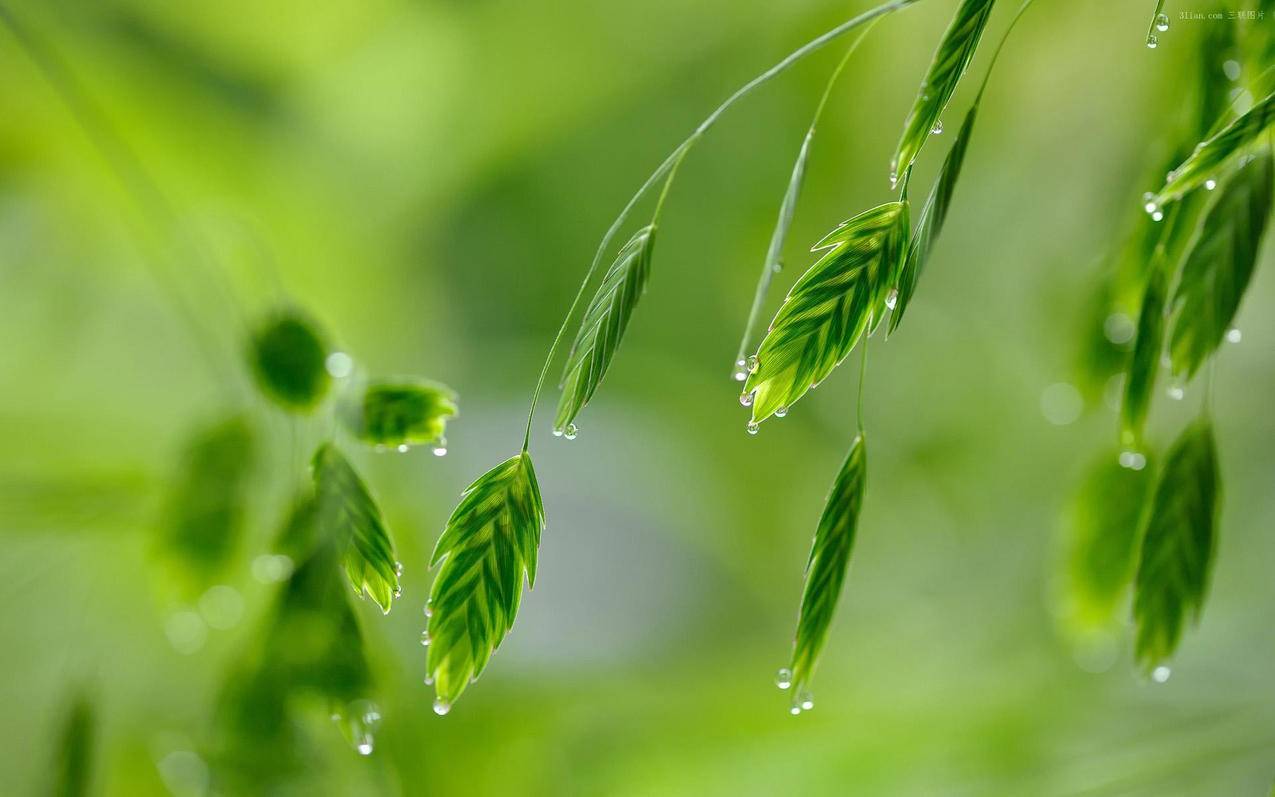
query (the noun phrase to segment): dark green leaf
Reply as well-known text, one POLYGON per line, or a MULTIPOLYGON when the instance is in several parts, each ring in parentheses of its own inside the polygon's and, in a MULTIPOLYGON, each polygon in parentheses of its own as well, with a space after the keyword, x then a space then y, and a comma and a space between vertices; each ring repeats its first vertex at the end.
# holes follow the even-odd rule
POLYGON ((585 312, 564 372, 563 387, 555 422, 555 431, 565 431, 590 399, 608 370, 634 309, 644 291, 649 277, 655 230, 654 225, 641 228, 624 246, 608 271, 585 312))
POLYGON ((529 586, 534 586, 539 544, 545 521, 542 500, 530 456, 525 451, 485 473, 465 490, 434 550, 430 567, 441 564, 431 590, 428 630, 429 646, 427 672, 435 684, 438 711, 445 712, 471 682, 481 674, 490 658, 513 625, 521 598, 524 576, 529 586))
POLYGON ((309 410, 321 401, 330 386, 330 378, 325 365, 328 349, 322 338, 309 321, 292 312, 284 312, 266 322, 252 338, 251 363, 259 386, 264 394, 285 408, 296 411, 309 410))
POLYGON ((95 741, 93 709, 85 695, 78 695, 63 721, 54 770, 55 783, 52 792, 55 797, 86 797, 91 791, 93 749, 95 741))
POLYGON ((400 591, 394 547, 378 507, 363 482, 339 450, 331 444, 323 444, 312 458, 317 518, 322 539, 335 541, 342 551, 342 565, 356 593, 369 595, 387 614, 400 591))
POLYGON ((1135 448, 1140 445, 1160 363, 1164 339, 1165 312, 1169 275, 1167 266, 1160 257, 1160 265, 1152 270, 1147 282, 1138 319, 1134 350, 1129 363, 1121 408, 1121 439, 1123 444, 1135 448))
POLYGON ((1258 138, 1275 120, 1275 92, 1267 96, 1217 134, 1198 145, 1194 152, 1170 173, 1164 187, 1148 202, 1161 207, 1211 180, 1220 180, 1222 171, 1229 161, 1255 142, 1258 138))
POLYGON ((1220 196, 1207 211, 1185 257, 1180 278, 1170 301, 1172 327, 1170 352, 1174 373, 1190 377, 1217 347, 1233 321, 1256 264, 1259 247, 1270 214, 1273 166, 1270 152, 1264 152, 1256 161, 1241 169, 1222 187, 1220 196))
POLYGON ((1133 578, 1137 552, 1138 534, 1152 481, 1150 468, 1133 469, 1120 466, 1115 452, 1102 457, 1089 471, 1073 503, 1068 524, 1066 618, 1079 631, 1107 630, 1111 627, 1133 578))
POLYGON ((443 385, 417 380, 418 381, 377 382, 367 385, 359 396, 342 404, 340 417, 344 425, 354 437, 368 444, 393 447, 443 442, 448 419, 458 414, 454 393, 443 385))
POLYGON ((195 588, 207 586, 233 553, 242 534, 247 508, 249 488, 256 459, 256 440, 252 428, 242 416, 233 416, 197 432, 187 445, 181 468, 174 481, 174 491, 168 498, 162 537, 165 550, 172 554, 196 580, 195 588))
POLYGON ((816 384, 823 380, 849 353, 863 334, 874 328, 883 315, 890 280, 902 263, 908 228, 907 203, 893 202, 876 207, 843 223, 814 247, 813 251, 827 251, 794 285, 778 312, 758 350, 756 362, 744 386, 744 393, 752 395, 752 423, 757 423, 791 406, 816 384))
POLYGON ((1220 484, 1212 426, 1202 418, 1186 429, 1172 447, 1160 474, 1146 520, 1135 586, 1134 615, 1137 627, 1136 658, 1149 670, 1166 660, 1178 646, 1184 621, 1189 617, 1197 621, 1205 599, 1215 546, 1216 524, 1220 484))
POLYGON ((961 169, 978 109, 977 102, 968 112, 927 199, 917 223, 913 229, 906 256, 896 285, 897 295, 887 332, 893 332, 900 322, 914 294, 917 282, 927 262, 934 242, 941 232, 961 169))
POLYGON ((995 0, 963 0, 960 5, 935 54, 907 120, 891 166, 892 179, 904 177, 941 117, 955 89, 973 57, 991 12, 995 0))
POLYGON ((866 455, 864 438, 861 434, 855 438, 830 493, 818 526, 806 569, 806 576, 791 664, 792 684, 796 692, 795 706, 799 707, 813 674, 826 638, 847 571, 865 493, 866 479, 866 455))

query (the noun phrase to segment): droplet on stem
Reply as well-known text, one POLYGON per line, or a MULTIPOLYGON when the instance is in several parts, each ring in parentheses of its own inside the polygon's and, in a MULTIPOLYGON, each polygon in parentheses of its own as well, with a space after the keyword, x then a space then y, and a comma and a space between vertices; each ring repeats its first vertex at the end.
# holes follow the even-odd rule
POLYGON ((784 418, 788 413, 788 407, 780 407, 775 410, 775 416, 779 418, 784 418))
POLYGON ((894 310, 897 304, 899 295, 898 290, 892 288, 888 293, 885 299, 885 304, 890 310, 894 310))
POLYGON ((1155 17, 1154 26, 1157 31, 1164 32, 1168 30, 1170 26, 1170 22, 1168 17, 1165 13, 1160 13, 1155 17))
POLYGON ((941 119, 935 121, 930 131, 932 135, 938 135, 942 133, 944 128, 942 120, 941 119))
POLYGON ((1151 674, 1152 680, 1157 683, 1165 683, 1171 677, 1171 669, 1167 666, 1162 665, 1155 667, 1151 674))
POLYGON ((433 709, 436 714, 440 716, 446 715, 451 710, 451 704, 440 697, 435 700, 433 704, 433 709))
POLYGON ((786 667, 778 669, 776 676, 775 681, 777 687, 782 690, 786 690, 790 688, 792 684, 793 673, 791 669, 786 667))
POLYGON ((749 435, 756 435, 759 430, 759 423, 756 421, 751 421, 746 425, 746 430, 749 435))
POLYGON ((741 406, 748 407, 752 405, 754 398, 754 391, 741 392, 739 399, 741 406))
POLYGON ((1231 328, 1226 332, 1225 337, 1226 341, 1233 344, 1241 342, 1242 338, 1242 331, 1238 328, 1231 328))
POLYGON ((1146 41, 1146 46, 1150 49, 1155 49, 1158 45, 1158 38, 1153 34, 1149 34, 1146 41))
POLYGON ((1208 191, 1213 191, 1217 186, 1217 181, 1211 178, 1205 181, 1204 186, 1208 191))
POLYGON ((575 440, 578 434, 578 427, 574 422, 568 424, 563 431, 564 438, 568 440, 575 440))

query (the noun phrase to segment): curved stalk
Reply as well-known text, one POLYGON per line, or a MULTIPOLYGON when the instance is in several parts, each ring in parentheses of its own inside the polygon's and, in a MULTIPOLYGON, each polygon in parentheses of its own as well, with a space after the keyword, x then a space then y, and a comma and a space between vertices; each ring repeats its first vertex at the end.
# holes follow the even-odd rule
POLYGON ((580 286, 553 340, 538 378, 529 408, 522 450, 528 450, 531 427, 548 372, 568 326, 612 241, 635 206, 656 182, 667 173, 671 177, 686 154, 729 108, 759 87, 785 72, 800 61, 856 28, 885 15, 913 4, 919 0, 891 0, 842 23, 808 42, 734 92, 705 119, 665 160, 647 179, 624 207, 603 237, 580 286))
POLYGON ((734 364, 733 375, 738 379, 739 370, 744 364, 756 325, 761 315, 762 308, 775 274, 781 269, 783 249, 789 230, 804 177, 805 168, 815 132, 830 97, 832 91, 850 58, 875 24, 875 19, 852 42, 832 73, 826 84, 798 154, 771 238, 734 364))

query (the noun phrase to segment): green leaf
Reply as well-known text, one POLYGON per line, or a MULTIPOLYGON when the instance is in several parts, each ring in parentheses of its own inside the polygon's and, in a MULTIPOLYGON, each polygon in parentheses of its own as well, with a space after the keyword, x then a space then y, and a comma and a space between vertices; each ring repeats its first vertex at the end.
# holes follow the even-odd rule
POLYGON ((56 797, 85 797, 91 793, 93 747, 95 742, 93 709, 85 695, 78 695, 64 718, 53 771, 55 780, 52 793, 56 797))
POLYGON ((434 683, 438 701, 435 709, 444 714, 472 680, 481 674, 490 658, 512 626, 520 603, 524 576, 529 586, 534 586, 539 544, 545 520, 540 492, 530 456, 525 450, 484 474, 465 490, 434 550, 430 567, 441 564, 432 586, 429 607, 427 672, 434 683))
POLYGON ((941 232, 961 169, 977 113, 978 107, 977 102, 968 112, 955 140, 942 165, 939 175, 928 196, 907 248, 907 253, 896 286, 897 296, 887 331, 892 333, 898 326, 914 294, 917 282, 927 262, 934 242, 941 232))
POLYGON ((253 430, 244 417, 235 415, 198 430, 187 445, 180 470, 174 480, 174 492, 168 497, 162 536, 164 549, 173 556, 196 581, 192 586, 198 589, 208 586, 232 555, 242 534, 247 508, 249 488, 257 455, 257 444, 253 430))
POLYGON ((1147 282, 1138 319, 1134 349, 1127 372, 1121 408, 1121 439, 1123 444, 1135 448, 1140 445, 1160 363, 1164 340, 1165 312, 1169 277, 1168 268, 1162 263, 1153 268, 1147 282))
POLYGON ((1180 278, 1170 301, 1172 330, 1169 349, 1174 373, 1189 378, 1218 346, 1233 321, 1254 269, 1271 208, 1273 160, 1268 150, 1228 180, 1217 199, 1207 211, 1185 257, 1180 278))
POLYGON ((312 462, 320 537, 338 544, 342 553, 342 565, 356 593, 369 595, 386 614, 390 611, 393 599, 399 596, 398 566, 393 544, 378 507, 363 482, 346 459, 334 445, 327 443, 318 448, 312 462))
POLYGON ((1141 521, 1152 483, 1151 468, 1132 469, 1119 465, 1115 453, 1106 454, 1090 468, 1074 501, 1068 517, 1066 619, 1078 631, 1110 630, 1133 579, 1141 521))
POLYGON ((356 438, 368 444, 392 447, 434 443, 443 444, 448 419, 459 414, 454 392, 440 384, 417 380, 416 381, 376 382, 367 385, 357 397, 350 401, 342 403, 340 417, 345 428, 356 438))
POLYGON ((892 180, 904 177, 940 119, 955 89, 973 57, 993 8, 994 0, 963 0, 940 43, 908 117, 891 166, 892 180))
POLYGON ((1217 181, 1229 161, 1255 142, 1258 138, 1275 120, 1275 92, 1267 96, 1217 134, 1198 145, 1193 153, 1175 169, 1169 173, 1168 179, 1157 195, 1148 200, 1148 204, 1161 207, 1212 180, 1217 181))
POLYGON ((794 707, 799 708, 812 677, 827 635, 848 567, 866 487, 866 455, 864 438, 860 434, 854 440, 832 488, 819 523, 806 569, 806 577, 790 668, 793 687, 796 693, 794 707))
POLYGON ((648 282, 656 227, 651 225, 641 229, 626 243, 609 269, 585 312, 564 372, 562 393, 555 422, 555 430, 561 433, 571 424, 590 399, 607 372, 634 310, 648 282))
POLYGON ((328 390, 331 381, 325 365, 328 349, 322 338, 308 320, 291 311, 286 311, 267 321, 251 339, 251 363, 258 385, 264 394, 286 409, 297 411, 310 410, 321 401, 328 390))
POLYGON ((1197 621, 1205 599, 1215 546, 1216 522, 1220 484, 1212 426, 1206 418, 1187 427, 1169 453, 1157 483, 1153 500, 1146 518, 1135 586, 1134 617, 1136 624, 1136 658, 1149 671, 1171 656, 1178 644, 1184 622, 1188 616, 1197 621))
POLYGON ((891 202, 867 211, 841 224, 811 250, 827 252, 794 284, 757 351, 756 362, 744 386, 745 395, 752 395, 752 423, 759 423, 778 411, 790 407, 816 384, 823 380, 849 353, 863 334, 876 327, 884 311, 886 295, 902 261, 908 228, 907 203, 891 202))

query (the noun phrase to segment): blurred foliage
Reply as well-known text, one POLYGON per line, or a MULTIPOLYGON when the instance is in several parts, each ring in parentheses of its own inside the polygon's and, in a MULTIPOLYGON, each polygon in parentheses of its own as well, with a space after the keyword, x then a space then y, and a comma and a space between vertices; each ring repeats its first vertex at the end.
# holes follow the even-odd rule
MULTIPOLYGON (((1142 277, 1101 289, 1116 303, 1097 308, 1098 261, 1147 220, 1140 201, 1178 162, 1177 120, 1197 115, 1196 75, 1264 97, 1275 19, 1174 20, 1153 51, 1143 46, 1151 3, 1039 3, 1013 34, 981 108, 946 224, 900 331, 874 346, 866 409, 875 447, 852 568, 819 670, 817 708, 794 719, 770 681, 787 654, 804 563, 827 485, 853 431, 853 378, 837 373, 787 419, 750 439, 727 369, 798 147, 839 52, 823 52, 734 109, 686 161, 665 209, 650 286, 579 439, 565 444, 542 418, 532 437, 547 517, 536 588, 522 595, 518 625, 473 691, 444 719, 431 712, 420 609, 430 586, 427 558, 458 492, 516 441, 540 360, 601 234, 633 187, 725 95, 803 41, 869 6, 868 2, 416 0, 181 4, 144 0, 18 0, 4 5, 53 47, 168 200, 167 222, 147 211, 12 35, 0 35, 0 336, 0 521, 7 551, 0 564, 0 704, 21 721, 0 732, 0 792, 28 795, 52 782, 49 761, 65 727, 58 711, 90 672, 94 686, 93 785, 102 794, 232 793, 319 794, 597 794, 1166 795, 1261 794, 1271 789, 1275 696, 1270 689, 1272 513, 1275 270, 1265 246, 1236 320, 1244 342, 1219 348, 1212 402, 1224 496, 1206 618, 1182 643, 1167 684, 1136 678, 1122 608, 1107 649, 1076 649, 1048 589, 1072 540, 1051 534, 1089 455, 1113 444, 1119 419, 1103 395, 1111 369, 1081 386, 1072 366, 1082 321, 1098 336, 1115 311, 1136 318, 1142 277), (325 404, 305 421, 266 408, 242 362, 256 307, 311 310, 369 373, 426 373, 471 396, 444 458, 348 449, 350 464, 373 488, 405 569, 400 612, 353 600, 341 566, 317 566, 318 533, 279 548, 262 519, 291 508, 310 453, 340 427, 325 404), (242 620, 177 653, 142 573, 168 574, 149 559, 189 476, 171 468, 198 419, 218 417, 243 407, 258 456, 244 501, 242 538, 224 537, 222 583, 243 598, 242 620), (1046 388, 1072 379, 1096 398, 1082 417, 1046 412, 1046 388), (1243 44, 1203 67, 1197 53, 1231 37, 1243 44), (379 721, 373 754, 357 754, 363 732, 379 721)), ((926 0, 876 26, 829 99, 767 318, 810 257, 803 251, 838 222, 888 199, 888 159, 956 0, 926 0)), ((1195 413, 1204 389, 1190 385, 1183 403, 1156 401, 1145 432, 1150 449, 1163 448, 1195 413)), ((1130 347, 1100 336, 1088 363, 1125 362, 1130 347)), ((926 146, 913 169, 926 182, 941 168, 942 147, 926 146)), ((975 96, 967 80, 948 105, 948 128, 975 96)), ((997 3, 985 40, 1002 32, 1014 8, 997 3)))
POLYGON ((365 386, 341 406, 341 418, 347 430, 360 441, 385 448, 435 443, 436 453, 446 453, 445 434, 447 421, 458 413, 455 394, 444 386, 425 382, 375 382, 365 386))
POLYGON ((317 332, 309 322, 294 314, 283 314, 265 323, 253 338, 251 358, 254 373, 263 392, 286 408, 296 410, 307 410, 313 408, 325 396, 331 380, 325 366, 328 350, 317 332))

